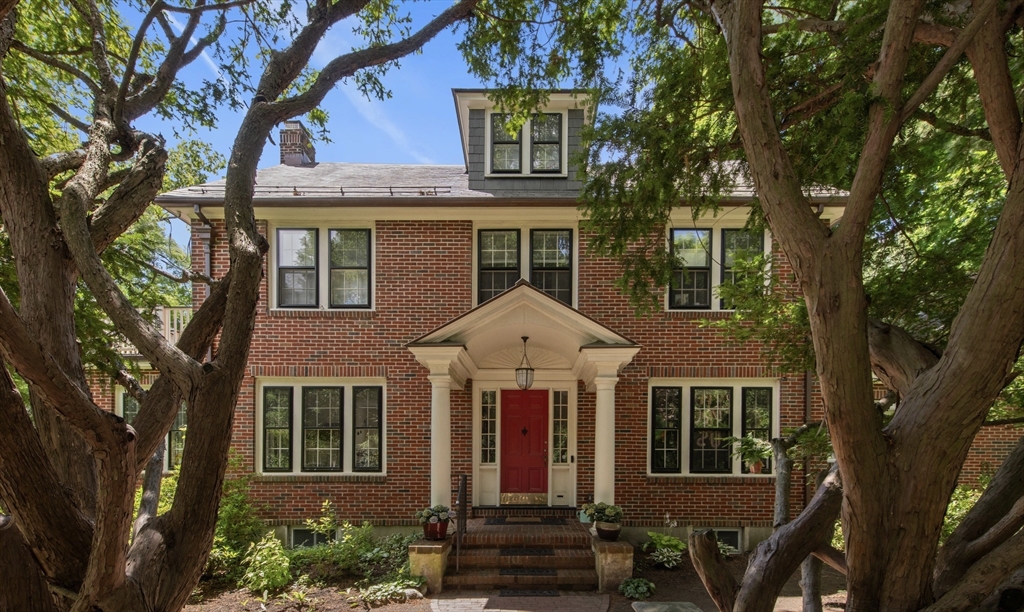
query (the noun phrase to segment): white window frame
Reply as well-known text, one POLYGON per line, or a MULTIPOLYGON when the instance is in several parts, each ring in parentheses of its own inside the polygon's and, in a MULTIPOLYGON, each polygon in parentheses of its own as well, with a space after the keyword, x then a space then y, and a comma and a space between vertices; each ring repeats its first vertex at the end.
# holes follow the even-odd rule
POLYGON ((491 163, 492 149, 492 115, 503 115, 508 114, 492 109, 485 110, 485 119, 484 132, 485 178, 505 179, 529 177, 534 178, 568 178, 568 109, 548 108, 540 110, 538 114, 561 114, 561 149, 560 172, 532 172, 531 163, 532 133, 531 129, 532 115, 526 121, 521 128, 520 149, 520 172, 493 172, 491 163))
POLYGON ((384 378, 321 378, 317 377, 301 378, 267 378, 256 379, 256 400, 254 455, 255 470, 258 474, 268 476, 310 476, 325 477, 363 475, 387 475, 387 386, 384 378), (316 470, 302 470, 302 464, 302 387, 342 387, 342 469, 338 471, 316 470), (264 470, 264 391, 266 387, 292 387, 291 456, 291 471, 264 470), (355 429, 353 391, 357 387, 381 387, 380 458, 380 470, 354 470, 354 433, 355 429))
POLYGON ((373 223, 353 223, 342 221, 327 223, 309 223, 298 221, 294 223, 284 223, 268 224, 268 233, 270 269, 268 281, 270 310, 291 311, 327 310, 334 311, 368 312, 375 311, 377 274, 376 229, 373 223), (330 302, 330 246, 329 239, 331 230, 369 230, 370 250, 369 275, 369 306, 353 306, 331 307, 330 302), (279 306, 278 230, 290 230, 315 230, 317 234, 317 251, 316 268, 318 291, 318 304, 314 307, 279 306))
POLYGON ((526 225, 519 223, 478 221, 474 222, 472 242, 473 255, 472 302, 475 307, 479 304, 480 252, 480 232, 492 230, 519 230, 519 268, 520 278, 531 281, 530 276, 532 268, 532 237, 531 230, 570 230, 572 245, 572 262, 570 272, 572 287, 572 303, 568 305, 577 309, 579 301, 579 225, 577 221, 564 221, 554 220, 550 222, 542 222, 526 225))
POLYGON ((731 388, 733 401, 731 420, 732 429, 731 435, 738 438, 742 435, 742 387, 772 387, 772 419, 770 436, 774 438, 780 435, 781 380, 777 378, 652 378, 648 380, 646 433, 646 472, 649 477, 667 478, 695 476, 706 478, 775 477, 775 472, 760 474, 742 472, 742 460, 736 456, 731 458, 732 471, 728 473, 690 472, 690 448, 692 428, 691 388, 696 387, 731 388), (654 387, 681 387, 680 472, 652 472, 653 416, 652 411, 653 391, 654 387))
MULTIPOLYGON (((124 396, 128 391, 124 388, 118 385, 114 387, 115 389, 115 404, 114 411, 117 416, 124 418, 124 396)), ((166 474, 172 472, 172 467, 170 464, 170 431, 165 435, 165 449, 163 457, 163 472, 166 474)), ((142 387, 147 390, 149 389, 149 384, 142 387)), ((187 432, 187 424, 186 426, 186 434, 187 432)))
MULTIPOLYGON (((727 225, 723 226, 715 224, 714 220, 706 219, 699 222, 670 224, 666 231, 666 244, 671 246, 673 230, 708 230, 711 236, 710 245, 710 308, 674 308, 671 304, 671 294, 670 287, 665 287, 663 301, 665 312, 734 312, 732 308, 723 308, 722 300, 719 294, 719 288, 721 284, 723 264, 721 260, 722 254, 722 230, 734 230, 743 229, 742 225, 727 225)), ((763 232, 763 239, 764 253, 769 262, 768 272, 770 273, 770 267, 772 242, 770 233, 766 228, 763 232)))

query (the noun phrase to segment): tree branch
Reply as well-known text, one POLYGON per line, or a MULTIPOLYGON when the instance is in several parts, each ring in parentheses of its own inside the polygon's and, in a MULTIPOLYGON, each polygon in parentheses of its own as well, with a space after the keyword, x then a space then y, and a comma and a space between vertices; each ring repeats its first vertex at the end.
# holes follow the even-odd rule
POLYGON ((878 378, 890 389, 905 397, 917 377, 935 365, 940 356, 916 340, 901 328, 873 319, 869 319, 868 338, 872 369, 878 378))
POLYGON ((933 113, 918 108, 913 114, 913 117, 927 123, 940 130, 956 135, 968 137, 974 137, 989 141, 993 139, 990 130, 986 128, 970 128, 950 122, 940 118, 933 113))
POLYGON ((162 140, 145 134, 141 141, 142 154, 120 182, 105 204, 94 212, 91 219, 91 238, 97 253, 102 251, 136 221, 140 218, 161 188, 167 156, 162 140))
POLYGON ((944 594, 932 605, 925 608, 920 612, 958 612, 972 610, 1009 576, 1014 571, 1024 564, 1024 530, 1021 530, 975 563, 964 573, 955 586, 944 594))
POLYGON ((843 552, 836 549, 829 544, 825 544, 811 552, 812 555, 845 576, 848 572, 848 569, 845 555, 843 552))
POLYGON ((64 61, 41 52, 17 40, 12 40, 10 47, 42 63, 67 73, 83 82, 94 94, 98 94, 102 91, 100 87, 89 75, 72 65, 64 61))
POLYGON ((84 149, 74 149, 76 150, 52 154, 44 158, 40 159, 40 164, 48 179, 52 179, 59 174, 68 171, 76 169, 85 161, 86 153, 84 149))
POLYGON ((141 498, 137 516, 133 528, 133 538, 137 536, 150 520, 157 515, 163 471, 166 439, 162 438, 156 450, 147 462, 143 481, 141 498))

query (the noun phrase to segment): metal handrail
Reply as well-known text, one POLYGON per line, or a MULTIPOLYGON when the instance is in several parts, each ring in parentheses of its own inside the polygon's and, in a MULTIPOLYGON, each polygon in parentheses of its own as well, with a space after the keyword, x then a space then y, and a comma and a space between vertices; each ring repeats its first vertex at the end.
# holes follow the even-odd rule
POLYGON ((467 525, 466 495, 468 478, 466 474, 461 474, 459 477, 459 483, 455 505, 456 509, 456 515, 455 520, 456 524, 455 535, 456 569, 457 574, 459 571, 461 552, 462 536, 466 533, 467 525))

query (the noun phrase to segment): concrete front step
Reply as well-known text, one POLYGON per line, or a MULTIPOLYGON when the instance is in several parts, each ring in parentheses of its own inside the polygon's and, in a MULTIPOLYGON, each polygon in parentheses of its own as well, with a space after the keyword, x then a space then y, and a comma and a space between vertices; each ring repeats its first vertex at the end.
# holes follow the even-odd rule
POLYGON ((462 550, 459 559, 459 568, 474 569, 497 568, 531 568, 592 569, 595 565, 595 556, 591 550, 578 548, 557 548, 543 547, 527 548, 520 547, 516 548, 479 548, 462 550))
POLYGON ((592 569, 541 569, 533 570, 522 568, 515 568, 502 570, 494 568, 486 569, 463 569, 456 574, 450 569, 443 579, 444 589, 460 589, 483 590, 502 588, 576 590, 597 590, 598 578, 596 571, 592 569))

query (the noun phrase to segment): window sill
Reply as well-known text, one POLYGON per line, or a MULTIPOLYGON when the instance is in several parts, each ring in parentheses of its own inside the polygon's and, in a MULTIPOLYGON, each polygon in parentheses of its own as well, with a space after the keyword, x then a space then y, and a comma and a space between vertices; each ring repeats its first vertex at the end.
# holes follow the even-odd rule
POLYGON ((265 473, 256 475, 254 482, 346 482, 369 483, 387 483, 387 475, 382 473, 323 473, 281 474, 265 473))
POLYGON ((724 319, 731 318, 735 312, 734 310, 712 310, 708 309, 698 310, 672 309, 666 309, 665 312, 668 318, 689 319, 724 319))
POLYGON ((321 309, 317 308, 305 309, 272 308, 267 310, 267 315, 273 318, 338 318, 371 319, 376 317, 376 311, 372 309, 321 309))
POLYGON ((565 179, 569 177, 566 173, 484 173, 484 179, 524 179, 528 178, 553 179, 565 179))
POLYGON ((774 482, 776 474, 728 474, 706 475, 682 474, 648 474, 646 478, 646 484, 748 484, 774 482))

